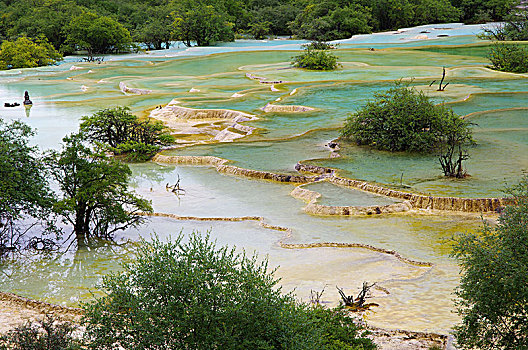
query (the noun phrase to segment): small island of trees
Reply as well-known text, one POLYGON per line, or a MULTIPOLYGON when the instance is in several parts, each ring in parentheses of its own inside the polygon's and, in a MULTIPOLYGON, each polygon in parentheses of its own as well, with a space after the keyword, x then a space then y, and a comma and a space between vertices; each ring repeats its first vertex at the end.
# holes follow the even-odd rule
POLYGON ((398 85, 385 92, 375 94, 374 100, 368 102, 365 107, 350 116, 347 120, 341 132, 342 137, 353 141, 359 145, 365 145, 380 150, 395 152, 431 153, 437 155, 444 174, 448 177, 462 178, 466 176, 462 162, 469 158, 467 148, 474 143, 469 123, 457 115, 444 105, 436 105, 422 92, 410 87, 398 85))

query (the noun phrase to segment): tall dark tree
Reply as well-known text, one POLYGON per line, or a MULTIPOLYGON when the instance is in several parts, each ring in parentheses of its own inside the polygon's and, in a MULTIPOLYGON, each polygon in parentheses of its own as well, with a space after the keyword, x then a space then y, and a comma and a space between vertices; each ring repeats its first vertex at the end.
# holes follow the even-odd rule
POLYGON ((151 211, 152 209, 148 201, 138 197, 128 189, 127 185, 131 172, 128 166, 108 157, 104 153, 92 150, 86 145, 83 134, 74 134, 63 138, 64 144, 61 151, 50 151, 46 156, 45 161, 50 170, 53 177, 58 183, 62 195, 54 206, 55 212, 60 215, 65 223, 70 224, 77 239, 78 245, 82 245, 95 238, 111 238, 114 232, 139 225, 143 222, 143 217, 136 214, 142 211, 151 211))
POLYGON ((6 124, 0 118, 0 255, 8 249, 17 249, 26 227, 19 222, 28 217, 40 220, 46 218, 53 203, 53 197, 45 177, 46 172, 39 158, 37 147, 29 146, 29 138, 34 135, 34 131, 26 124, 16 121, 6 124))

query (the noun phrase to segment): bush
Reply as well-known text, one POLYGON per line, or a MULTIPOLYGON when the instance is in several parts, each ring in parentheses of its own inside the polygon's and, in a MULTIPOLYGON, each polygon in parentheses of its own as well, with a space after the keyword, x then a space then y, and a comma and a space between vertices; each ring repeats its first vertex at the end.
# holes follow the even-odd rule
POLYGON ((335 48, 326 43, 318 42, 313 42, 303 46, 303 51, 300 55, 292 57, 292 65, 297 68, 303 68, 311 70, 333 70, 338 67, 337 58, 336 56, 329 52, 329 50, 335 48))
POLYGON ((35 323, 29 322, 10 331, 6 334, 0 337, 0 350, 8 349, 15 350, 67 350, 80 349, 80 342, 71 335, 77 329, 72 323, 66 322, 62 322, 50 316, 46 316, 43 320, 35 323))
POLYGON ((169 134, 162 122, 158 121, 153 122, 149 120, 141 121, 135 116, 131 114, 127 107, 118 107, 114 108, 101 110, 91 116, 82 116, 81 130, 91 142, 103 144, 107 150, 111 151, 118 155, 125 155, 127 159, 135 161, 144 161, 150 159, 160 148, 160 146, 172 143, 174 140, 173 136, 169 134))
POLYGON ((141 244, 136 261, 125 265, 122 273, 103 278, 102 287, 106 292, 105 296, 83 306, 85 313, 83 321, 86 326, 86 338, 91 349, 114 349, 118 346, 129 349, 336 349, 330 346, 338 341, 352 349, 361 349, 361 344, 365 344, 364 349, 375 349, 369 340, 357 337, 357 328, 341 313, 312 309, 308 306, 296 303, 291 295, 282 295, 278 282, 268 270, 267 260, 259 262, 256 256, 250 258, 226 247, 218 248, 206 237, 192 234, 189 243, 183 243, 181 235, 174 242, 160 243, 157 239, 152 243, 141 244))
POLYGON ((462 273, 460 285, 456 291, 458 312, 462 317, 462 323, 455 328, 455 333, 459 346, 463 349, 528 349, 528 181, 526 175, 518 185, 508 191, 512 196, 512 204, 506 207, 499 218, 498 225, 494 228, 485 225, 480 233, 468 233, 458 236, 455 243, 453 254, 459 261, 462 273))
POLYGON ((380 150, 395 152, 403 151, 438 154, 445 176, 463 177, 462 161, 468 158, 465 148, 473 143, 469 123, 460 118, 444 105, 436 105, 422 92, 410 87, 397 86, 383 93, 375 93, 375 100, 368 102, 366 106, 348 118, 341 132, 342 137, 352 140, 359 145, 367 145, 380 150))
POLYGON ((522 46, 513 44, 495 43, 491 48, 488 55, 491 62, 491 66, 490 68, 501 71, 517 73, 524 73, 528 72, 528 51, 522 46))

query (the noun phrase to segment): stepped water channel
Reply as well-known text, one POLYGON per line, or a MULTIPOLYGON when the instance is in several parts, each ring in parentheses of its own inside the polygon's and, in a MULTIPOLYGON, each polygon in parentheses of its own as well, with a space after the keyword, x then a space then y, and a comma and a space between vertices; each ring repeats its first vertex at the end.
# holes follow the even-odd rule
POLYGON ((106 57, 104 63, 79 63, 71 56, 58 66, 0 72, 0 95, 5 102, 20 100, 27 89, 35 105, 28 111, 21 108, 0 108, 2 119, 21 119, 38 130, 33 142, 43 149, 59 147, 62 136, 77 130, 80 117, 108 107, 129 106, 136 115, 157 117, 174 127, 179 147, 165 151, 152 162, 131 165, 133 176, 130 187, 153 202, 155 213, 144 227, 117 234, 119 245, 104 243, 96 247, 49 256, 28 255, 1 265, 0 290, 73 307, 92 297, 93 286, 107 273, 119 270, 119 263, 133 258, 137 242, 156 234, 164 241, 195 230, 209 234, 221 244, 228 244, 269 258, 271 266, 279 266, 277 273, 284 291, 294 291, 300 300, 308 301, 311 290, 327 289, 322 300, 332 306, 339 301, 336 285, 355 295, 364 280, 377 283, 372 300, 380 305, 364 316, 374 326, 447 333, 458 320, 453 311, 453 291, 458 282, 458 265, 449 256, 451 235, 478 229, 482 222, 478 208, 494 208, 479 205, 463 211, 440 211, 414 207, 404 198, 381 195, 393 190, 430 197, 477 198, 501 198, 505 187, 518 181, 528 168, 528 80, 526 75, 496 72, 487 68, 485 43, 475 37, 482 27, 448 24, 417 27, 393 32, 358 36, 341 42, 336 53, 342 66, 334 72, 313 72, 290 68, 290 59, 303 42, 285 40, 241 41, 202 48, 177 47, 157 52, 106 57), (475 146, 467 163, 468 179, 458 180, 443 179, 435 157, 381 152, 345 144, 337 152, 325 145, 337 137, 347 115, 361 107, 377 91, 385 90, 401 79, 408 80, 440 103, 447 103, 458 113, 474 122, 475 146), (343 181, 328 181, 332 178, 361 180, 382 187, 385 192, 371 193, 345 186, 343 181), (331 215, 307 207, 370 207, 357 215, 345 208, 331 215), (446 66, 448 86, 442 93, 428 83, 440 78, 446 66), (166 190, 166 184, 174 184, 179 177, 186 194, 177 196, 166 190), (327 168, 328 173, 298 173, 297 163, 317 169, 327 168), (210 113, 212 109, 231 110, 210 113))

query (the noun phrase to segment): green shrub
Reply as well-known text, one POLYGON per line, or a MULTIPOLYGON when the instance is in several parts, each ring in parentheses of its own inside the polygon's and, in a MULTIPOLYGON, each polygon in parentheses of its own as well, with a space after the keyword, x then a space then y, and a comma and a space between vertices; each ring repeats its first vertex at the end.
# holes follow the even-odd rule
POLYGON ((376 349, 376 345, 369 339, 364 337, 369 332, 365 332, 358 338, 358 332, 360 329, 349 316, 346 308, 342 306, 334 309, 329 309, 317 305, 308 309, 309 314, 316 328, 318 328, 322 335, 320 340, 321 344, 319 349, 336 350, 371 350, 376 349))
POLYGON ((148 160, 154 156, 159 150, 159 146, 155 145, 149 145, 142 142, 132 141, 128 141, 118 145, 116 148, 112 148, 113 152, 117 155, 125 155, 125 160, 132 162, 143 162, 148 160))
POLYGON ((80 349, 80 342, 71 335, 77 329, 72 323, 66 322, 62 322, 50 316, 46 316, 43 320, 35 323, 29 322, 10 331, 6 334, 0 337, 0 350, 8 349, 15 350, 67 350, 80 349))
POLYGON ((521 46, 513 44, 495 43, 490 49, 489 54, 489 58, 491 62, 490 68, 501 71, 517 73, 524 73, 528 72, 528 50, 521 46))
POLYGON ((303 68, 311 70, 335 70, 338 66, 337 57, 328 51, 335 48, 335 47, 323 42, 313 42, 303 46, 303 51, 300 55, 292 57, 292 65, 297 68, 303 68))
POLYGON ((455 114, 449 109, 443 105, 436 105, 422 92, 410 87, 397 86, 382 93, 376 93, 374 100, 368 102, 365 107, 350 116, 347 120, 341 132, 343 138, 352 140, 359 145, 366 145, 381 150, 396 152, 402 151, 437 154, 445 175, 452 177, 462 177, 466 174, 462 168, 462 161, 468 158, 465 148, 473 144, 469 123, 455 114))
POLYGON ((290 294, 283 295, 265 260, 259 262, 256 256, 250 258, 226 247, 218 248, 206 237, 192 234, 189 243, 183 243, 181 236, 169 243, 160 243, 157 239, 152 243, 142 243, 136 261, 125 265, 122 273, 104 277, 101 287, 107 295, 83 306, 85 311, 86 339, 91 349, 115 349, 117 345, 127 349, 334 349, 331 345, 340 342, 352 349, 375 349, 369 340, 357 337, 357 328, 342 313, 318 310, 296 302, 290 294))
POLYGON ((458 312, 462 317, 462 321, 455 329, 458 346, 462 349, 500 350, 505 349, 528 349, 528 181, 526 175, 518 185, 509 190, 513 203, 505 207, 496 227, 484 226, 481 232, 461 234, 455 241, 453 254, 458 260, 461 267, 461 278, 460 285, 456 291, 458 312))

